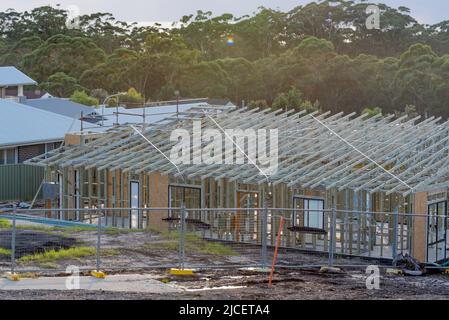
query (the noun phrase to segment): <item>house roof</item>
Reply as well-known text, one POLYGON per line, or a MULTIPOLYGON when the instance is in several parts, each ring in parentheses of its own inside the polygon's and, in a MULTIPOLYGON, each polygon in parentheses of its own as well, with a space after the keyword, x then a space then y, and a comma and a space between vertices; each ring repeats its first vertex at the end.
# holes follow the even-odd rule
POLYGON ((22 85, 35 85, 38 83, 32 79, 14 67, 10 66, 5 66, 7 67, 0 67, 0 87, 4 87, 22 85))
MULTIPOLYGON (((55 113, 77 119, 81 118, 81 111, 86 122, 91 122, 84 125, 85 129, 100 132, 112 127, 116 124, 117 120, 116 114, 118 110, 118 123, 121 125, 143 123, 143 116, 145 113, 145 123, 149 124, 158 122, 176 115, 177 105, 168 105, 153 107, 127 109, 123 107, 98 108, 94 108, 73 102, 67 99, 57 98, 54 97, 50 98, 46 98, 26 100, 22 103, 38 109, 55 113), (101 120, 103 116, 104 121, 101 120), (90 117, 93 121, 89 120, 90 117)), ((188 104, 184 104, 177 106, 180 113, 200 105, 206 105, 203 103, 192 103, 188 104)))
POLYGON ((0 99, 0 147, 14 146, 31 144, 35 144, 54 141, 63 141, 66 133, 73 129, 79 130, 80 126, 80 122, 68 117, 45 111, 4 99, 0 99))
POLYGON ((88 116, 97 113, 97 109, 85 105, 70 101, 69 99, 65 99, 53 97, 51 98, 29 99, 22 102, 22 103, 35 108, 42 110, 77 119, 81 118, 81 113, 84 116, 88 116))
MULTIPOLYGON (((377 115, 373 116, 352 114, 311 113, 264 109, 229 109, 218 112, 199 107, 182 113, 182 118, 162 125, 155 124, 140 129, 147 142, 129 126, 119 127, 100 138, 83 146, 74 146, 51 152, 47 156, 33 159, 27 163, 48 166, 71 166, 95 168, 99 170, 112 170, 119 169, 136 174, 158 172, 164 175, 182 176, 191 179, 220 178, 250 184, 270 183, 310 189, 320 188, 374 192, 399 193, 405 196, 413 193, 449 189, 449 121, 441 124, 441 118, 430 117, 426 119, 377 115), (278 130, 277 158, 278 168, 268 176, 263 174, 261 169, 248 161, 244 164, 179 164, 175 167, 159 150, 168 155, 176 142, 171 140, 171 133, 176 129, 184 129, 191 133, 190 141, 195 140, 192 132, 193 120, 200 120, 202 129, 210 128, 224 130, 229 129, 278 130), (153 146, 158 146, 157 152, 153 146)), ((222 145, 224 155, 228 154, 225 141, 222 145)), ((249 150, 248 139, 242 149, 249 150)), ((233 157, 237 156, 238 148, 233 148, 233 157)))
POLYGON ((117 122, 116 115, 118 109, 118 121, 120 125, 131 124, 136 124, 143 123, 143 116, 145 113, 145 123, 147 124, 156 123, 165 120, 169 120, 176 117, 177 107, 179 112, 184 112, 192 108, 200 106, 209 106, 204 103, 191 103, 177 106, 175 105, 169 105, 153 107, 127 109, 123 107, 114 108, 116 107, 108 108, 98 109, 98 113, 105 116, 104 127, 111 127, 117 122))

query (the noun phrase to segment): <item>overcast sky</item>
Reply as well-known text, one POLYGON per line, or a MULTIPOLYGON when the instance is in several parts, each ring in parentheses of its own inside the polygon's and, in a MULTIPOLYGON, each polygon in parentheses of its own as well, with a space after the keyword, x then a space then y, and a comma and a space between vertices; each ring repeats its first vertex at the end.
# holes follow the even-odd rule
MULTIPOLYGON (((217 14, 228 12, 237 15, 251 14, 258 6, 264 6, 272 8, 278 8, 285 11, 290 9, 297 5, 312 2, 305 0, 194 0, 0 0, 0 12, 12 7, 18 11, 29 10, 37 6, 61 4, 63 8, 73 5, 78 6, 82 14, 96 12, 112 12, 118 19, 130 22, 176 21, 184 15, 194 13, 198 10, 210 10, 217 14)), ((449 0, 385 0, 380 2, 396 7, 401 6, 406 6, 412 9, 412 15, 423 23, 433 23, 445 20, 449 20, 449 0)))

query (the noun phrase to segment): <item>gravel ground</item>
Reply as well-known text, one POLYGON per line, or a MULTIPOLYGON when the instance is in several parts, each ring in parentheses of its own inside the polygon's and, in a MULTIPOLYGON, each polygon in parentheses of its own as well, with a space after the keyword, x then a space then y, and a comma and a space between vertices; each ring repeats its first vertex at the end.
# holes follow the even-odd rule
POLYGON ((171 293, 157 294, 126 292, 112 292, 79 290, 65 291, 31 291, 27 290, 17 291, 0 291, 0 299, 5 300, 11 299, 15 300, 26 299, 53 300, 166 300, 213 300, 217 299, 224 300, 347 300, 449 300, 449 276, 435 274, 423 277, 410 277, 381 275, 380 290, 366 290, 365 279, 363 272, 353 270, 335 274, 320 273, 316 270, 283 270, 275 274, 272 289, 268 288, 267 275, 257 272, 233 270, 199 272, 194 277, 184 278, 173 278, 166 272, 152 272, 159 280, 178 286, 184 290, 182 293, 171 293))
MULTIPOLYGON (((103 234, 102 239, 102 249, 116 249, 117 254, 101 257, 102 269, 109 273, 143 273, 152 275, 164 283, 168 282, 183 289, 183 293, 146 294, 131 292, 125 293, 75 290, 71 291, 31 291, 27 290, 17 291, 0 291, 0 299, 33 299, 68 300, 135 299, 176 299, 199 300, 222 299, 228 300, 253 299, 331 300, 338 299, 348 300, 369 299, 374 300, 381 299, 432 300, 449 299, 449 275, 437 274, 418 277, 408 277, 389 275, 382 271, 379 290, 368 290, 365 283, 366 279, 364 266, 380 264, 380 261, 369 261, 361 259, 336 257, 335 263, 339 265, 356 265, 360 268, 342 268, 341 274, 319 273, 319 268, 305 269, 292 269, 291 266, 318 265, 326 265, 327 257, 323 255, 281 250, 278 259, 279 264, 289 268, 278 269, 274 277, 273 288, 268 289, 268 274, 238 268, 260 263, 260 248, 243 246, 231 247, 238 252, 238 256, 224 256, 190 252, 186 252, 186 265, 193 267, 208 266, 219 270, 201 269, 194 277, 184 278, 175 278, 168 275, 168 267, 177 265, 178 253, 176 249, 170 250, 159 248, 157 244, 161 241, 159 234, 131 232, 119 234, 103 234), (235 266, 220 270, 224 266, 235 266), (156 268, 162 266, 166 268, 156 268)), ((67 234, 52 232, 51 245, 56 235, 73 238, 84 246, 95 246, 96 232, 92 231, 67 234)), ((60 269, 73 264, 83 268, 95 268, 95 257, 86 257, 78 260, 57 262, 60 269)), ((19 270, 33 268, 40 275, 54 275, 59 273, 37 264, 18 265, 19 270)), ((9 261, 5 256, 0 262, 0 271, 9 271, 9 261)), ((30 245, 42 246, 41 241, 34 241, 30 245)))

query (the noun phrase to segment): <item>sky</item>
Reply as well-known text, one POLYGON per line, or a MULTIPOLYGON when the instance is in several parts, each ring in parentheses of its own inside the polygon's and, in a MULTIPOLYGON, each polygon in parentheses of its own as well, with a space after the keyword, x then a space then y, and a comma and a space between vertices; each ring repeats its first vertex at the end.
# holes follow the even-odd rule
MULTIPOLYGON (((215 14, 230 13, 239 16, 246 14, 250 14, 256 10, 258 6, 263 6, 286 11, 298 5, 312 2, 308 0, 198 0, 79 0, 0 0, 0 12, 9 8, 13 8, 18 11, 30 10, 36 6, 61 4, 62 9, 73 5, 77 6, 82 14, 97 12, 108 12, 113 13, 115 17, 121 20, 129 22, 170 22, 177 21, 184 15, 193 14, 198 10, 211 11, 215 14)), ((393 7, 404 6, 409 7, 412 11, 412 16, 418 19, 419 22, 431 24, 444 20, 449 20, 449 0, 384 0, 379 2, 381 2, 393 7)))

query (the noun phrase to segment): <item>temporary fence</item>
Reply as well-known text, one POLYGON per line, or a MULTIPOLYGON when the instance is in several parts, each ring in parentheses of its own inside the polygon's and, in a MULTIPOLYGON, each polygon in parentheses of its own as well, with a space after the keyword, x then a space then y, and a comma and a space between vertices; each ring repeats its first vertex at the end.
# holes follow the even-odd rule
POLYGON ((182 207, 178 208, 87 208, 65 209, 9 209, 0 214, 0 270, 14 272, 42 272, 61 271, 73 264, 83 270, 124 270, 158 268, 267 268, 271 266, 275 245, 279 238, 280 250, 276 266, 294 268, 315 265, 327 265, 332 266, 341 264, 340 257, 356 257, 344 263, 355 265, 366 259, 380 259, 391 264, 398 254, 410 253, 414 242, 414 233, 419 231, 415 225, 429 227, 423 238, 422 247, 426 246, 427 259, 437 261, 446 259, 446 238, 447 216, 438 216, 433 220, 426 215, 417 215, 394 212, 366 212, 329 209, 324 210, 273 208, 235 208, 193 209, 182 207), (285 222, 280 228, 281 217, 285 222), (318 253, 308 255, 303 253, 318 253))

